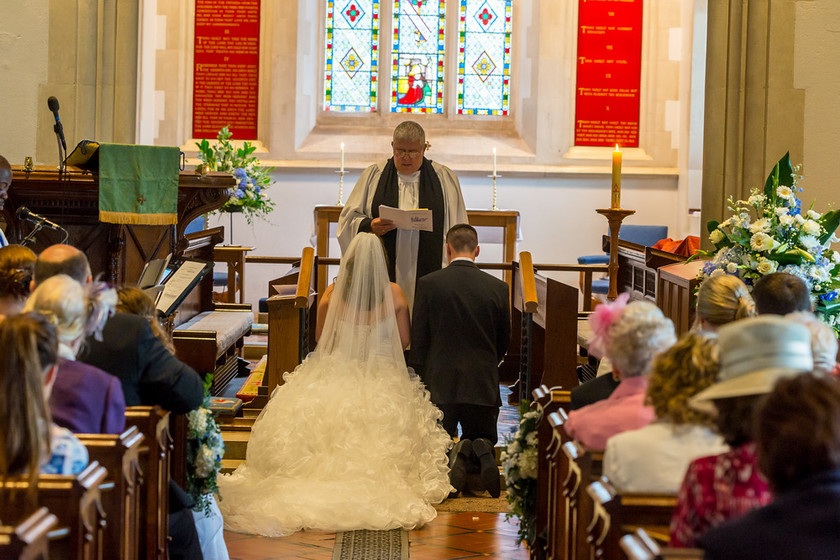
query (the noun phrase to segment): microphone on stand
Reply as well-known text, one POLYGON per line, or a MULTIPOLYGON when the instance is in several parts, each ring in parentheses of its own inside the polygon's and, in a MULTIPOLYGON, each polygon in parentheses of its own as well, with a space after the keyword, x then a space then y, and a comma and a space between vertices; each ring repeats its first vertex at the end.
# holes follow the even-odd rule
POLYGON ((26 207, 22 206, 16 210, 16 216, 18 220, 24 220, 32 223, 39 227, 47 227, 51 229, 64 232, 66 231, 63 227, 40 215, 33 213, 26 207))
POLYGON ((67 147, 62 124, 59 117, 59 103, 56 97, 50 96, 48 99, 48 108, 53 113, 55 120, 54 131, 56 135, 57 139, 59 155, 59 169, 61 172, 65 171, 66 167, 65 161, 67 152, 67 147))

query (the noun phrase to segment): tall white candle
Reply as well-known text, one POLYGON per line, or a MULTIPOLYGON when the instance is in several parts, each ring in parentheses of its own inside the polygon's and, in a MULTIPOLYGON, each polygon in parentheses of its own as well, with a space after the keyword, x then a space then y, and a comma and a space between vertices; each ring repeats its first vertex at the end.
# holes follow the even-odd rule
POLYGON ((496 147, 493 147, 493 152, 492 150, 493 155, 492 166, 492 173, 495 178, 496 174, 497 164, 496 157, 497 153, 496 151, 496 147))
POLYGON ((344 153, 345 145, 342 141, 340 148, 340 172, 344 173, 344 153))

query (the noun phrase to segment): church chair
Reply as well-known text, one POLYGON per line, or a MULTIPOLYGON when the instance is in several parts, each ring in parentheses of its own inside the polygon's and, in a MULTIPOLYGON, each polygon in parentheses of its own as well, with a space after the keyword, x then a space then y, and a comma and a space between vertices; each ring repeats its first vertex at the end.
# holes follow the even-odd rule
POLYGON ((49 557, 48 544, 49 533, 58 523, 57 517, 49 512, 46 507, 41 507, 17 525, 0 525, 0 558, 12 560, 45 560, 49 557))
POLYGON ((669 531, 668 527, 676 504, 676 495, 657 493, 619 493, 604 476, 587 486, 587 493, 593 505, 591 522, 587 526, 588 542, 589 546, 588 557, 596 559, 620 558, 620 538, 638 528, 646 528, 649 533, 657 535, 661 539, 667 540, 669 531))
POLYGON ((141 474, 139 488, 139 558, 147 560, 165 560, 167 556, 167 541, 169 517, 170 448, 172 440, 169 429, 170 414, 159 407, 136 406, 126 408, 126 426, 136 426, 144 438, 139 450, 139 461, 141 474))
POLYGON ((699 560, 703 558, 703 551, 699 549, 660 547, 658 543, 648 535, 646 531, 641 528, 637 528, 633 533, 622 536, 620 540, 620 547, 624 552, 628 560, 689 560, 687 559, 699 560))
POLYGON ((90 459, 98 462, 108 470, 108 476, 100 487, 103 510, 106 516, 107 523, 104 536, 104 550, 117 554, 123 560, 136 560, 138 552, 139 528, 139 505, 138 501, 140 470, 140 448, 144 438, 136 426, 131 426, 120 435, 102 434, 78 434, 80 441, 87 447, 90 459))
POLYGON ((44 507, 57 517, 57 528, 49 532, 50 558, 62 560, 98 560, 104 558, 103 543, 103 531, 106 521, 103 516, 100 498, 100 487, 108 474, 105 468, 93 461, 82 472, 75 476, 57 475, 42 475, 38 477, 36 505, 28 501, 29 482, 24 480, 8 480, 0 484, 0 499, 4 503, 3 519, 18 523, 26 519, 39 508, 44 507))

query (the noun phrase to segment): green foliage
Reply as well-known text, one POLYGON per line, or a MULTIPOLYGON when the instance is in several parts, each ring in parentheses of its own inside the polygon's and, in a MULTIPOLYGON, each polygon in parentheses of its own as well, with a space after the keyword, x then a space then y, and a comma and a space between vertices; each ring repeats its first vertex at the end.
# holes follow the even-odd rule
POLYGON ((231 190, 229 198, 221 210, 227 212, 244 212, 248 223, 253 223, 253 218, 263 218, 273 210, 274 202, 269 199, 266 192, 273 182, 270 175, 273 168, 264 168, 254 154, 256 147, 246 140, 239 148, 231 142, 232 134, 227 125, 219 131, 216 144, 211 145, 206 138, 197 143, 200 158, 209 171, 227 172, 233 175, 237 182, 236 186, 231 190))

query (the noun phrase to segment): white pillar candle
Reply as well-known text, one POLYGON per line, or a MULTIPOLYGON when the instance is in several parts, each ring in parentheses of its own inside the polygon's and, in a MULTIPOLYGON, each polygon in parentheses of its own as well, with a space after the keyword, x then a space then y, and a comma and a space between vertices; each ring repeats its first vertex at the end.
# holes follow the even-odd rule
POLYGON ((345 145, 342 141, 340 148, 340 172, 344 173, 344 151, 345 145))
POLYGON ((496 147, 494 147, 492 152, 493 156, 492 163, 492 173, 494 177, 495 177, 497 173, 496 172, 497 167, 496 164, 497 163, 496 158, 496 147))

